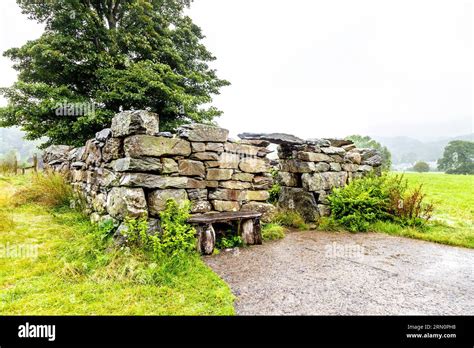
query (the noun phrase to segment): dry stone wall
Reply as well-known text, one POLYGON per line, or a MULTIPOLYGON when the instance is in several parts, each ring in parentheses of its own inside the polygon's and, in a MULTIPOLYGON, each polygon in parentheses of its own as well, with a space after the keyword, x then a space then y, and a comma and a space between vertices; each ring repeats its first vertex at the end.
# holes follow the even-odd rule
POLYGON ((159 131, 159 119, 157 115, 146 111, 126 111, 118 114, 113 118, 111 128, 100 131, 82 147, 52 146, 45 151, 44 160, 48 167, 68 174, 75 191, 81 194, 84 198, 92 220, 98 222, 111 218, 121 223, 126 216, 135 217, 146 215, 153 221, 165 207, 167 199, 175 199, 178 203, 190 200, 193 214, 201 213, 235 211, 261 211, 267 215, 275 208, 267 202, 273 181, 270 172, 270 160, 266 158, 269 142, 244 140, 238 142, 228 139, 228 130, 203 124, 186 125, 178 129, 177 135, 159 131))
POLYGON ((193 214, 233 211, 258 211, 264 213, 263 220, 270 218, 276 207, 267 202, 274 179, 271 173, 272 169, 276 171, 276 179, 281 187, 278 205, 283 208, 298 210, 308 222, 329 214, 327 196, 333 187, 341 187, 353 179, 374 171, 379 172, 382 159, 379 153, 372 149, 357 149, 351 141, 336 139, 321 139, 303 140, 291 135, 278 133, 268 134, 242 133, 239 141, 228 139, 228 130, 208 125, 198 124, 187 125, 178 129, 176 134, 160 132, 158 115, 142 110, 121 112, 113 118, 111 128, 100 131, 82 147, 77 148, 55 145, 46 149, 43 158, 46 167, 67 174, 75 191, 83 197, 92 221, 97 222, 112 219, 119 225, 127 217, 148 216, 151 226, 159 226, 159 213, 164 210, 167 199, 174 199, 179 203, 189 199, 193 214), (268 147, 271 143, 278 144, 278 161, 272 161, 266 156, 271 152, 268 147))

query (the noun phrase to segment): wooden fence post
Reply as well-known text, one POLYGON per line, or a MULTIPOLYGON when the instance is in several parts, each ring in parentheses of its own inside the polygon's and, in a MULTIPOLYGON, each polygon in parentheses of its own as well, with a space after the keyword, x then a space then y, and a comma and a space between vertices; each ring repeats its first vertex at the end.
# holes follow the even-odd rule
POLYGON ((38 162, 37 154, 35 153, 33 156, 33 166, 34 172, 37 172, 38 162))
POLYGON ((14 160, 14 174, 17 175, 18 167, 18 163, 17 158, 15 153, 14 157, 15 155, 14 160))

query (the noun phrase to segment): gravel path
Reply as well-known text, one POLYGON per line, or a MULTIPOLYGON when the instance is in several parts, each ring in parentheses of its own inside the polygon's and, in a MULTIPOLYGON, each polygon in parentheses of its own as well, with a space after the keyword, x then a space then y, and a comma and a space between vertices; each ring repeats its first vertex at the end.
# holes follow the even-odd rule
POLYGON ((447 246, 433 243, 375 233, 291 232, 282 240, 235 250, 204 258, 208 265, 228 283, 236 297, 236 312, 242 315, 474 315, 474 250, 447 246))

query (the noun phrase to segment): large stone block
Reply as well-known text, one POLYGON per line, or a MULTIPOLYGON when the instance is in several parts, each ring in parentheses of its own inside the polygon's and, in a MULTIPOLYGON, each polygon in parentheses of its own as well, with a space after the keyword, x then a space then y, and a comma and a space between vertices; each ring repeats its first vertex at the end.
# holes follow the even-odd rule
POLYGON ((281 171, 285 172, 296 173, 310 173, 316 171, 315 164, 312 162, 307 162, 295 159, 287 159, 289 160, 284 160, 280 161, 281 171))
POLYGON ((86 142, 85 149, 85 158, 86 156, 85 162, 87 166, 99 166, 101 161, 102 161, 102 152, 100 147, 95 143, 95 139, 91 139, 86 142))
POLYGON ((344 159, 347 163, 348 162, 358 165, 361 164, 362 159, 360 154, 359 153, 354 151, 351 151, 345 154, 344 159))
POLYGON ((278 204, 279 207, 283 209, 292 210, 298 211, 305 221, 310 222, 316 221, 319 217, 319 213, 317 203, 315 198, 311 191, 309 192, 302 188, 282 187, 280 193, 278 204))
POLYGON ((229 189, 219 188, 217 189, 209 192, 209 199, 212 200, 217 200, 236 201, 242 201, 246 199, 246 196, 245 191, 239 190, 229 189))
POLYGON ((233 174, 233 170, 231 169, 211 168, 210 167, 207 171, 207 175, 206 179, 209 180, 227 180, 231 179, 233 174))
POLYGON ((118 172, 129 172, 133 171, 144 172, 162 172, 163 165, 160 159, 151 157, 135 158, 126 157, 115 160, 110 163, 109 167, 118 172))
POLYGON ((123 140, 119 138, 110 138, 108 139, 107 139, 103 148, 102 149, 102 158, 105 163, 109 162, 113 160, 121 158, 124 155, 123 150, 123 140))
POLYGON ((191 213, 194 214, 210 212, 212 209, 212 207, 209 201, 205 200, 201 201, 192 201, 191 204, 191 213))
POLYGON ((187 192, 189 200, 194 201, 208 200, 207 199, 208 195, 208 190, 206 189, 188 189, 187 192))
POLYGON ((228 135, 229 131, 225 129, 213 126, 201 124, 190 124, 182 126, 178 130, 178 134, 182 137, 186 138, 191 141, 196 142, 226 142, 228 135))
POLYGON ((341 169, 342 171, 341 164, 335 162, 331 162, 333 163, 330 163, 330 170, 333 171, 341 171, 341 169))
POLYGON ((212 203, 214 210, 219 211, 239 211, 240 209, 240 203, 237 201, 229 201, 217 200, 213 200, 212 203))
POLYGON ((252 184, 248 182, 236 181, 221 181, 219 184, 220 187, 237 190, 243 190, 248 189, 252 187, 252 184))
POLYGON ((244 172, 251 173, 265 173, 269 171, 269 167, 266 161, 262 159, 258 158, 244 158, 240 161, 239 165, 239 169, 244 172))
POLYGON ((353 141, 347 139, 331 138, 324 139, 329 141, 331 146, 336 147, 341 147, 351 145, 353 144, 353 141))
POLYGON ((361 172, 371 172, 374 168, 372 166, 368 165, 361 165, 358 167, 358 171, 361 172))
POLYGON ((270 145, 271 144, 269 141, 265 140, 251 140, 244 139, 240 141, 241 144, 245 144, 257 146, 261 148, 264 148, 270 145))
POLYGON ((202 162, 198 161, 184 159, 178 161, 179 167, 179 173, 180 175, 189 176, 194 176, 205 177, 206 173, 206 170, 204 165, 202 162))
POLYGON ((239 181, 243 181, 252 182, 254 175, 250 173, 234 173, 232 176, 232 180, 239 181))
POLYGON ((69 152, 73 149, 71 146, 61 145, 51 145, 45 149, 43 153, 43 162, 45 163, 49 163, 57 160, 58 161, 67 161, 68 159, 69 152))
POLYGON ((135 111, 124 111, 117 114, 112 118, 112 123, 111 128, 113 137, 123 137, 135 134, 142 134, 155 135, 159 133, 159 118, 157 114, 144 110, 137 110, 135 111))
POLYGON ((197 152, 192 154, 191 159, 203 161, 218 161, 219 159, 219 154, 214 152, 197 152))
POLYGON ((113 135, 110 128, 106 128, 98 132, 96 132, 95 139, 100 142, 104 142, 113 135))
POLYGON ((316 145, 320 147, 327 147, 331 146, 331 145, 330 141, 326 139, 314 138, 310 138, 305 141, 306 144, 316 145))
POLYGON ((322 204, 318 204, 318 210, 320 215, 323 216, 330 216, 331 213, 329 205, 322 204))
POLYGON ((343 156, 347 153, 346 152, 343 148, 331 146, 329 147, 325 147, 321 149, 323 153, 332 155, 335 154, 343 156))
POLYGON ((178 171, 178 164, 174 159, 170 158, 161 158, 162 168, 162 173, 165 174, 177 173, 178 171))
POLYGON ((159 212, 160 212, 166 209, 166 204, 169 199, 176 201, 179 205, 183 204, 188 198, 186 190, 182 189, 166 189, 162 190, 155 190, 149 193, 147 201, 148 201, 148 205, 149 213, 153 216, 159 216, 159 212))
POLYGON ((247 140, 265 140, 275 144, 303 144, 305 141, 293 135, 288 134, 284 133, 242 133, 237 135, 239 138, 247 140))
POLYGON ((298 175, 294 173, 284 172, 278 172, 277 177, 277 181, 280 185, 284 186, 295 187, 299 186, 299 179, 298 175))
POLYGON ((219 168, 228 169, 237 169, 239 165, 240 160, 240 156, 238 154, 234 154, 225 152, 221 153, 216 164, 219 168))
POLYGON ((220 153, 224 151, 224 144, 222 143, 214 143, 210 142, 212 143, 207 143, 205 146, 205 151, 217 152, 220 153))
POLYGON ((323 173, 314 173, 312 174, 306 173, 302 175, 302 182, 303 188, 309 191, 316 191, 327 190, 331 189, 335 187, 339 187, 343 186, 347 183, 348 177, 347 172, 325 172, 323 173))
POLYGON ((191 189, 204 189, 209 186, 209 181, 192 178, 187 178, 186 188, 191 189))
POLYGON ((256 156, 261 150, 261 148, 254 146, 245 144, 233 143, 226 143, 225 146, 225 151, 231 153, 238 154, 244 157, 245 156, 256 156))
POLYGON ((187 156, 191 155, 191 147, 189 142, 183 139, 175 138, 158 137, 146 135, 134 135, 125 139, 124 144, 125 153, 129 157, 139 157, 148 156, 153 157, 170 156, 174 156, 178 155, 187 156))
POLYGON ((380 152, 377 150, 373 148, 359 148, 354 150, 354 151, 359 152, 361 155, 362 161, 366 160, 374 156, 379 155, 380 155, 380 152))
MULTIPOLYGON (((113 186, 119 186, 120 178, 121 178, 121 174, 113 171, 112 170, 104 169, 102 173, 98 178, 98 182, 99 186, 106 188, 113 186)), ((85 171, 82 177, 83 181, 85 177, 85 171)))
MULTIPOLYGON (((269 192, 265 190, 260 190, 254 191, 248 190, 250 191, 246 191, 246 195, 245 196, 245 200, 250 201, 265 201, 270 197, 269 192)), ((245 192, 245 191, 241 191, 241 192, 245 192)))
POLYGON ((259 212, 263 214, 261 218, 262 222, 270 222, 272 219, 276 211, 276 207, 270 203, 258 202, 253 201, 243 204, 241 208, 241 211, 248 211, 259 212))
POLYGON ((361 164, 365 165, 376 166, 380 166, 383 162, 383 158, 379 155, 378 154, 376 155, 371 157, 367 159, 362 161, 361 164))
POLYGON ((104 214, 106 210, 107 206, 107 196, 103 193, 99 193, 92 198, 92 209, 100 214, 104 214))
POLYGON ((185 177, 177 177, 156 175, 152 174, 138 173, 126 173, 121 176, 119 183, 120 186, 152 188, 160 189, 173 188, 187 188, 189 178, 185 177))
POLYGON ((329 164, 325 162, 317 162, 319 163, 315 163, 315 171, 318 172, 324 172, 329 171, 331 167, 330 164, 329 164))
POLYGON ((328 163, 333 161, 331 157, 326 154, 322 153, 306 152, 298 152, 296 155, 298 159, 305 161, 314 162, 328 162, 328 163))
POLYGON ((353 172, 357 171, 359 167, 359 165, 350 163, 344 163, 346 164, 342 164, 342 168, 344 171, 353 172))
POLYGON ((273 180, 272 176, 262 176, 258 175, 253 178, 253 183, 252 187, 256 190, 267 190, 271 188, 273 184, 273 180))
POLYGON ((147 206, 145 196, 143 189, 139 188, 113 187, 107 197, 107 212, 113 217, 121 220, 126 217, 137 217, 147 215, 147 206))
POLYGON ((206 144, 201 142, 192 142, 191 144, 192 152, 205 152, 206 150, 206 144))

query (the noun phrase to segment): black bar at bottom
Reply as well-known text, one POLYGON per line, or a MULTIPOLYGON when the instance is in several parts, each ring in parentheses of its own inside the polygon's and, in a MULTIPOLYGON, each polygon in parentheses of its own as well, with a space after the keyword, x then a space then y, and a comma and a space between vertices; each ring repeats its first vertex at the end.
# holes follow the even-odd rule
POLYGON ((353 345, 382 344, 387 345, 432 346, 436 345, 474 347, 474 317, 470 316, 399 316, 385 317, 369 316, 347 317, 328 316, 324 317, 139 317, 69 317, 10 316, 12 317, 0 317, 0 348, 7 348, 11 346, 72 344, 107 345, 128 344, 132 345, 157 344, 180 344, 207 345, 227 343, 231 344, 318 344, 329 345, 336 344, 353 345), (43 325, 54 325, 54 340, 52 340, 52 327, 43 325), (41 334, 47 337, 30 337, 41 334))

